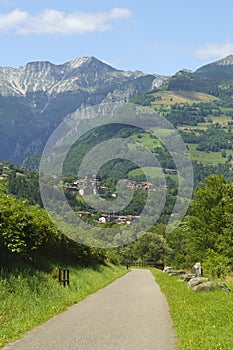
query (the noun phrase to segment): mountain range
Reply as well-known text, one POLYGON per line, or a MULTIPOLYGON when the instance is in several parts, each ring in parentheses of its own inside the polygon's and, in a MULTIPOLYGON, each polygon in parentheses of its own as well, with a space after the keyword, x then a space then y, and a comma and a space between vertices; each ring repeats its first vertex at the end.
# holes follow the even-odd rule
POLYGON ((116 69, 94 57, 84 57, 75 59, 61 65, 56 65, 46 61, 42 62, 31 62, 22 67, 17 68, 7 67, 0 67, 0 159, 9 161, 16 164, 21 164, 25 158, 36 155, 41 153, 49 136, 65 117, 73 113, 82 106, 94 105, 106 101, 129 101, 132 96, 140 93, 163 88, 169 90, 190 90, 207 92, 217 96, 219 93, 230 94, 233 87, 233 54, 221 60, 207 65, 200 68, 195 72, 183 70, 171 77, 167 77, 156 74, 146 74, 140 71, 131 72, 116 69))

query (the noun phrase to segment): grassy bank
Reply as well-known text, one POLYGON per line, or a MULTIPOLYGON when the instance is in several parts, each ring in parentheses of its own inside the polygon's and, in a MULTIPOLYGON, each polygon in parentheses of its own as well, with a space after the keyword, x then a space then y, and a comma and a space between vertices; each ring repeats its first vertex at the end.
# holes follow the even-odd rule
POLYGON ((90 294, 105 286, 126 273, 125 268, 119 266, 109 265, 104 266, 100 264, 96 269, 90 268, 70 268, 70 286, 66 287, 60 286, 56 277, 58 270, 54 270, 53 274, 48 275, 46 273, 30 269, 7 274, 0 275, 0 346, 19 337, 26 331, 64 310, 69 306, 81 300, 90 294))
MULTIPOLYGON (((194 350, 198 349, 207 350, 232 350, 233 314, 232 310, 233 300, 233 292, 228 292, 220 291, 196 293, 187 288, 187 283, 182 283, 178 282, 179 277, 171 277, 159 270, 151 269, 151 270, 160 286, 162 291, 166 296, 168 301, 171 314, 178 338, 179 350, 194 350)), ((233 281, 228 281, 227 285, 233 290, 233 281)))

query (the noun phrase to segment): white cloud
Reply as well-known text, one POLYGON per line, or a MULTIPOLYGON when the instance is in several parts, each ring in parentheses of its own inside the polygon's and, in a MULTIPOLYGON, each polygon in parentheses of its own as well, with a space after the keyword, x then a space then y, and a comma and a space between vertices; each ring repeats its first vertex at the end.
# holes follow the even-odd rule
POLYGON ((10 30, 16 30, 27 21, 28 16, 27 12, 17 9, 15 9, 15 10, 9 13, 2 15, 0 15, 0 32, 6 32, 10 30))
POLYGON ((122 19, 123 18, 131 17, 132 14, 128 9, 124 8, 113 8, 109 14, 110 18, 114 20, 122 19))
POLYGON ((21 34, 50 34, 48 35, 57 34, 81 34, 98 31, 99 32, 109 30, 112 28, 111 23, 118 20, 129 18, 133 15, 127 8, 114 8, 109 12, 87 13, 81 12, 66 13, 51 9, 42 12, 34 16, 32 16, 27 12, 17 9, 9 13, 0 15, 0 32, 15 32, 21 34))
POLYGON ((227 42, 223 44, 208 44, 198 48, 195 51, 196 56, 201 59, 220 58, 225 57, 228 55, 233 54, 233 44, 229 42, 227 42))

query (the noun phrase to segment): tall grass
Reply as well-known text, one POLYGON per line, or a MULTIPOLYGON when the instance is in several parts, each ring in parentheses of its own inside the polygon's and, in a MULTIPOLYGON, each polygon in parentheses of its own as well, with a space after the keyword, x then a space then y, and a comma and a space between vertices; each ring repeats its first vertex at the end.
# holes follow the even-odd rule
MULTIPOLYGON (((187 283, 178 282, 178 277, 171 277, 155 269, 151 270, 160 286, 162 291, 166 296, 168 301, 171 315, 178 338, 179 350, 194 350, 198 349, 207 350, 233 350, 233 345, 232 337, 233 331, 233 292, 220 291, 196 293, 187 288, 187 283)), ((233 290, 233 284, 231 281, 228 285, 233 290)))
POLYGON ((96 269, 90 268, 70 268, 70 286, 66 287, 60 286, 57 279, 57 272, 55 269, 52 276, 42 272, 30 269, 22 271, 16 271, 0 276, 0 346, 19 337, 26 331, 64 310, 70 305, 80 301, 88 295, 107 285, 117 278, 121 276, 126 272, 125 268, 119 266, 109 265, 104 266, 100 265, 96 269))

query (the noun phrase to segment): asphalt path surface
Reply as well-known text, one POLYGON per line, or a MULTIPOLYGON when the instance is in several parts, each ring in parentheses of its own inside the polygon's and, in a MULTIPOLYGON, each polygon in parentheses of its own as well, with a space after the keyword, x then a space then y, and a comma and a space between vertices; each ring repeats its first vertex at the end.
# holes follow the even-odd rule
POLYGON ((135 269, 130 272, 110 285, 90 296, 81 302, 71 307, 66 311, 52 318, 45 323, 29 332, 22 338, 3 347, 4 350, 118 350, 176 350, 176 339, 169 314, 167 302, 153 276, 149 270, 141 270, 135 269))

